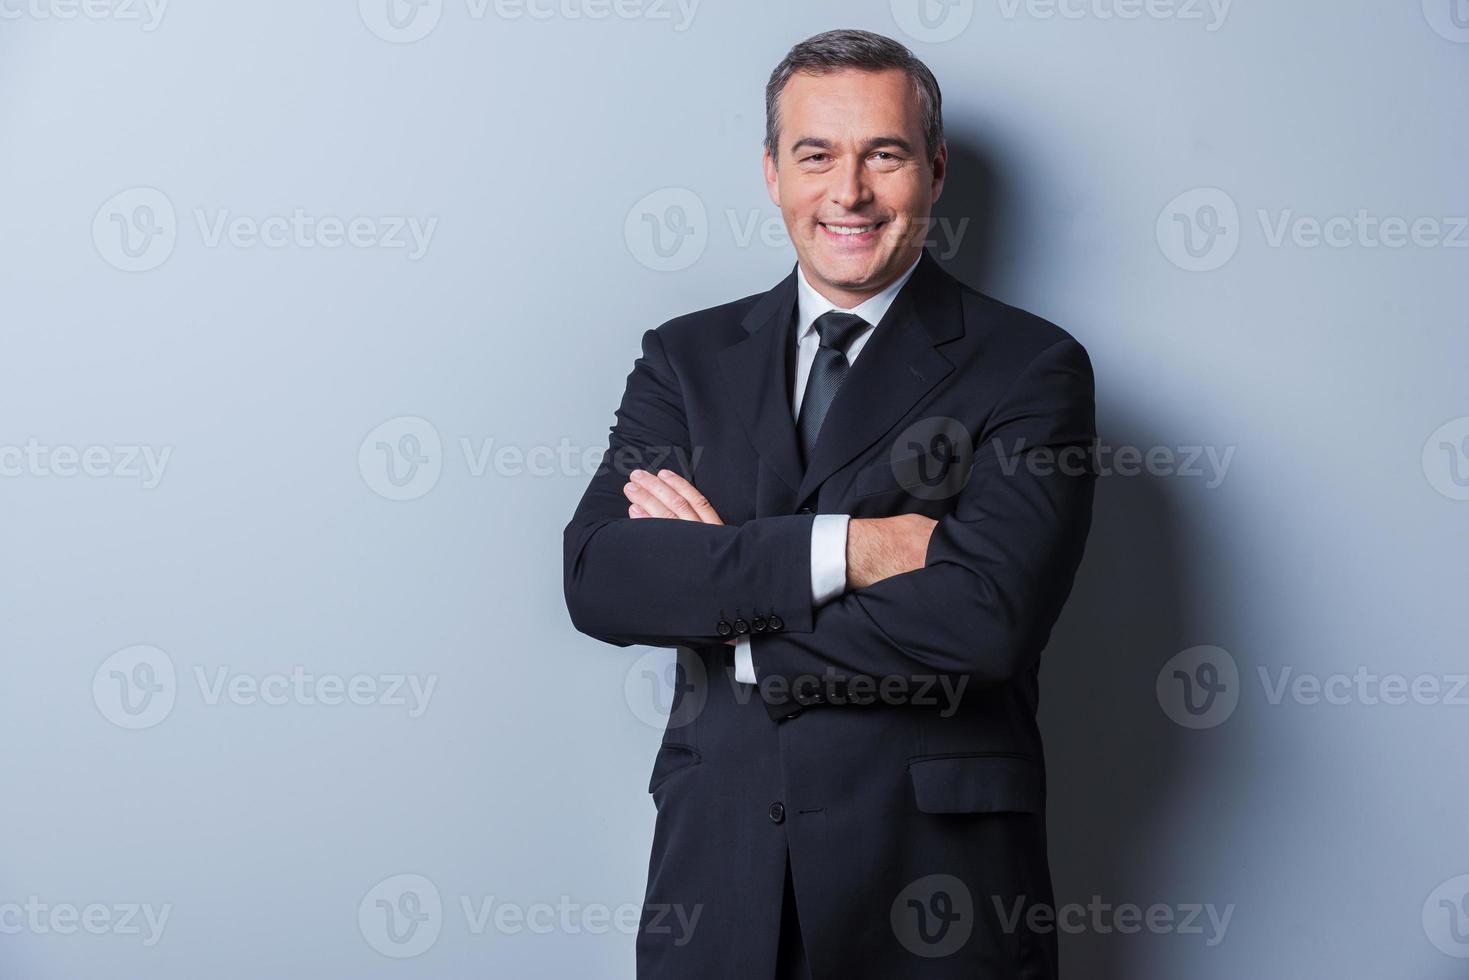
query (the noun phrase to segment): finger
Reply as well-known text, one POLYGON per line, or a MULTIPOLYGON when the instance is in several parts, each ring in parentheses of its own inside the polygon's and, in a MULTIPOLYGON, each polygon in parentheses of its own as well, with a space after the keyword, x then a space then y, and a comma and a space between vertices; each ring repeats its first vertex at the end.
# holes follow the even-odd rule
POLYGON ((648 517, 663 518, 672 518, 676 516, 650 489, 640 483, 630 482, 624 485, 623 491, 630 503, 640 506, 648 517))
POLYGON ((701 521, 708 524, 723 524, 722 519, 707 499, 696 487, 674 471, 664 469, 659 471, 658 478, 679 493, 691 505, 701 521))
POLYGON ((645 510, 636 504, 631 504, 629 507, 629 518, 646 518, 650 516, 645 510))
MULTIPOLYGON (((636 485, 646 491, 672 516, 685 521, 702 522, 691 503, 669 484, 642 470, 633 470, 631 476, 636 485)), ((639 497, 635 501, 648 508, 648 502, 639 497)))

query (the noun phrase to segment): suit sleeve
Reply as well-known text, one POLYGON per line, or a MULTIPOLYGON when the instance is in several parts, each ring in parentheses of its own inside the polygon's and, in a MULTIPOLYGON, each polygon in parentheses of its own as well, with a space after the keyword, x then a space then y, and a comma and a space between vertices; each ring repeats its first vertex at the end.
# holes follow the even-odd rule
POLYGON ((564 594, 573 625, 583 633, 616 645, 684 646, 724 642, 718 623, 774 613, 784 621, 784 629, 809 631, 812 625, 811 560, 812 514, 757 518, 739 526, 706 524, 672 519, 630 519, 622 489, 632 469, 672 469, 698 486, 691 464, 699 458, 691 442, 681 388, 655 329, 643 336, 642 352, 629 375, 606 452, 563 535, 564 594))
POLYGON ((772 717, 782 718, 808 704, 872 703, 885 682, 894 697, 927 689, 944 676, 978 685, 1001 684, 1034 667, 1070 591, 1090 526, 1095 475, 1094 380, 1085 348, 1069 337, 1041 352, 1012 384, 976 441, 973 467, 954 509, 933 530, 924 567, 849 593, 815 611, 810 630, 758 637, 750 649, 762 696, 772 717), (851 681, 860 676, 865 703, 851 681))

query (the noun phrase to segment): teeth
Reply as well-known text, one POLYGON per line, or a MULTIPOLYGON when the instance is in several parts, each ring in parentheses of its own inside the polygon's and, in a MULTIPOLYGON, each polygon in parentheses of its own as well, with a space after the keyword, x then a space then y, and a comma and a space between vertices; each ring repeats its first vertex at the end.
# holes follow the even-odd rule
POLYGON ((840 235, 852 235, 865 233, 875 230, 876 225, 870 225, 858 227, 846 227, 830 225, 823 225, 829 230, 840 235))

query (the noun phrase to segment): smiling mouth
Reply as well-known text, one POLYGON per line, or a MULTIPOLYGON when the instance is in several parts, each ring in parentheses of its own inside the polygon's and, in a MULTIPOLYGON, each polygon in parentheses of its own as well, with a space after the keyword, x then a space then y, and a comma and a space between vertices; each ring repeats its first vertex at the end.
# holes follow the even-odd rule
POLYGON ((840 225, 822 222, 817 222, 826 230, 836 235, 843 236, 853 236, 871 233, 886 224, 886 220, 858 225, 840 225))

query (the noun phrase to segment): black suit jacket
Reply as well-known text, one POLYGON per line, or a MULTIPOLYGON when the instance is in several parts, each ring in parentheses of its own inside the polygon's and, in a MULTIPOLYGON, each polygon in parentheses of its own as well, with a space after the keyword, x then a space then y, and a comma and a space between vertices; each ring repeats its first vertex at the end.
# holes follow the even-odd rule
POLYGON ((645 334, 603 460, 564 533, 565 596, 574 626, 606 643, 678 647, 674 705, 648 788, 658 810, 638 956, 640 980, 772 977, 787 853, 812 977, 1054 977, 1055 935, 1030 910, 1053 902, 1045 839, 1045 769, 1036 715, 1038 659, 1071 586, 1090 525, 1095 435, 1092 370, 1083 346, 1053 324, 978 293, 948 276, 925 251, 834 399, 808 466, 801 463, 787 389, 796 271, 767 292, 672 320, 645 334), (912 511, 937 519, 923 567, 812 608, 810 577, 811 515, 892 516, 912 511), (666 467, 689 478, 721 513, 725 526, 628 517, 622 487, 631 469, 666 467), (737 683, 726 629, 750 629, 759 688, 737 683), (946 464, 948 482, 930 480, 946 464))

